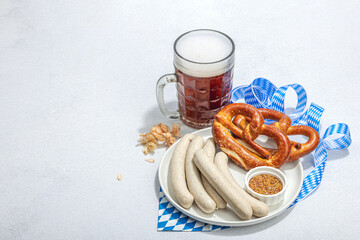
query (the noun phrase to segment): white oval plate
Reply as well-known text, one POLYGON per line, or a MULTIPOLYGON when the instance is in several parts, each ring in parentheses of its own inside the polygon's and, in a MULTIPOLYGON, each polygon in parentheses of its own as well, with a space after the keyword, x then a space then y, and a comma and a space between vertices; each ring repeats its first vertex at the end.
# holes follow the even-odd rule
MULTIPOLYGON (((291 205, 298 195, 302 185, 303 177, 303 169, 299 160, 298 160, 285 164, 281 169, 288 178, 288 188, 286 191, 283 202, 275 206, 269 207, 269 215, 260 218, 254 217, 248 220, 242 220, 238 218, 232 210, 228 206, 224 209, 217 209, 214 213, 208 214, 204 213, 197 207, 195 203, 188 210, 179 205, 172 192, 172 187, 170 183, 170 179, 168 174, 169 170, 169 165, 174 150, 178 142, 176 142, 167 150, 160 163, 158 173, 160 185, 165 195, 171 204, 183 213, 199 221, 214 225, 227 226, 248 226, 266 221, 282 213, 291 205)), ((245 170, 238 166, 230 160, 229 163, 229 167, 232 174, 239 184, 244 188, 244 179, 246 172, 245 170)), ((212 137, 211 128, 207 128, 191 133, 201 136, 205 139, 212 137)))

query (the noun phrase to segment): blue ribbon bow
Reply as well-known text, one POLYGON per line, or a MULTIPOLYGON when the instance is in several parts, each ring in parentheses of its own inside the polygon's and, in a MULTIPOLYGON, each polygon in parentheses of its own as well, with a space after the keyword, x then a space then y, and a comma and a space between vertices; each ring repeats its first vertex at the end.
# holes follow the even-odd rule
MULTIPOLYGON (((286 92, 290 88, 294 89, 298 98, 297 106, 292 114, 288 114, 292 121, 293 125, 306 125, 311 127, 319 132, 321 116, 323 115, 324 108, 312 102, 306 110, 307 100, 306 90, 300 84, 291 84, 278 88, 268 80, 263 78, 257 78, 249 86, 240 86, 233 89, 231 93, 231 103, 238 102, 244 102, 252 105, 258 108, 266 108, 276 110, 284 113, 285 109, 284 105, 286 92)), ((314 162, 315 168, 304 178, 301 190, 296 200, 291 204, 289 208, 305 198, 315 190, 320 185, 325 167, 327 156, 327 150, 337 150, 344 149, 350 146, 351 142, 351 139, 349 127, 343 123, 338 123, 332 125, 326 129, 325 133, 321 139, 319 144, 314 153, 314 162), (329 137, 333 135, 341 135, 336 138, 329 137)), ((267 124, 272 120, 266 120, 267 124)))

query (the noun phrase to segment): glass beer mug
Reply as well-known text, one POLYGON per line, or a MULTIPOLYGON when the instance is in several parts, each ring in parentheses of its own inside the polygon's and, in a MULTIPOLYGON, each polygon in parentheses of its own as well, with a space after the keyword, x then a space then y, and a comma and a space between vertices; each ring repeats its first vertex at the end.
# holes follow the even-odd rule
POLYGON ((178 37, 174 43, 174 61, 175 73, 162 76, 158 81, 156 87, 158 104, 161 111, 165 116, 174 119, 179 118, 187 125, 194 128, 202 128, 211 126, 213 120, 213 116, 223 107, 229 103, 232 84, 235 46, 233 41, 230 37, 223 33, 215 30, 205 29, 200 29, 187 32, 178 37), (178 111, 171 112, 166 107, 164 101, 164 90, 165 84, 176 82, 178 105, 178 111))

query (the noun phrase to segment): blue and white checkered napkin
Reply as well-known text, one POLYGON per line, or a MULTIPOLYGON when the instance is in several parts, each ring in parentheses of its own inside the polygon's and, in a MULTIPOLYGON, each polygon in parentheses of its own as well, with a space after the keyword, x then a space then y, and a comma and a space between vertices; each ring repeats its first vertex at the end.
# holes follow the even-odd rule
MULTIPOLYGON (((291 84, 278 88, 268 80, 263 78, 257 78, 249 86, 240 86, 233 89, 231 93, 231 103, 240 102, 244 102, 252 105, 258 108, 266 108, 284 112, 285 109, 284 104, 286 92, 289 88, 293 88, 297 94, 298 100, 295 111, 289 115, 294 125, 307 125, 319 131, 320 127, 320 122, 324 109, 313 102, 306 110, 307 100, 306 90, 300 84, 291 84)), ((300 201, 304 199, 316 189, 320 185, 325 167, 327 156, 327 150, 341 150, 349 147, 351 143, 351 139, 349 127, 343 123, 338 123, 332 125, 326 129, 325 133, 321 139, 319 144, 315 151, 314 158, 314 169, 304 178, 302 188, 296 200, 291 204, 290 208, 300 201), (333 138, 334 135, 338 138, 333 138)), ((174 208, 168 201, 160 189, 158 228, 159 231, 207 231, 220 230, 229 227, 223 227, 206 224, 192 219, 184 215, 174 208)), ((268 124, 272 120, 267 120, 268 124)))
POLYGON ((158 231, 212 231, 225 229, 230 227, 226 227, 208 224, 195 220, 188 216, 183 214, 179 211, 168 201, 161 188, 160 189, 159 206, 158 227, 158 231))

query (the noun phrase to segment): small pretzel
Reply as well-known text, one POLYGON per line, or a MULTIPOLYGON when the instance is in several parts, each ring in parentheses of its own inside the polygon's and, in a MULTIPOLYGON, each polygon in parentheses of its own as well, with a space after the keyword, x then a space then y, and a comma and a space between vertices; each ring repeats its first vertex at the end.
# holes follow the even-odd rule
MULTIPOLYGON (((301 125, 297 126, 291 126, 291 119, 285 114, 274 110, 261 108, 257 110, 260 112, 264 119, 270 119, 278 122, 270 124, 281 130, 288 135, 303 135, 308 137, 308 141, 305 143, 299 143, 294 141, 290 141, 291 145, 291 150, 290 157, 288 161, 289 162, 296 160, 310 153, 316 148, 319 143, 319 136, 318 132, 314 129, 308 126, 301 125)), ((239 115, 233 119, 233 123, 243 129, 246 123, 243 122, 249 120, 239 115)), ((271 152, 276 151, 273 149, 266 149, 271 152)))
POLYGON ((286 134, 278 128, 274 126, 264 124, 264 119, 260 112, 252 105, 241 103, 234 103, 226 106, 214 116, 213 129, 213 136, 215 141, 220 148, 224 152, 237 164, 248 170, 258 166, 270 166, 279 168, 288 161, 290 154, 290 142, 286 134), (272 151, 262 147, 253 141, 261 134, 269 136, 271 138, 275 141, 278 147, 277 151, 272 151), (240 138, 250 145, 258 154, 255 153, 249 150, 237 141, 235 137, 240 138), (238 115, 243 115, 242 126, 238 127, 231 121, 238 115), (249 123, 247 124, 247 118, 249 123))
POLYGON ((303 135, 309 138, 306 143, 298 143, 291 140, 291 152, 289 162, 296 160, 306 155, 315 150, 319 143, 319 139, 320 139, 319 135, 317 131, 311 127, 303 125, 291 126, 291 119, 285 114, 274 110, 266 109, 259 109, 259 111, 265 119, 269 119, 277 121, 277 122, 271 124, 280 129, 288 135, 303 135))

